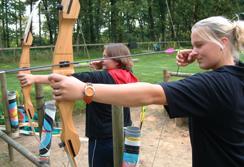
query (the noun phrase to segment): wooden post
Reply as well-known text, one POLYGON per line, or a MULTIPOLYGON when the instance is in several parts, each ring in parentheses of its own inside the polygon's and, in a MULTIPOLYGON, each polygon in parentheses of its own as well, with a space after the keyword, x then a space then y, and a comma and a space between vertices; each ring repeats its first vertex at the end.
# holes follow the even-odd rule
POLYGON ((170 76, 184 77, 182 78, 188 77, 194 75, 194 73, 189 73, 175 72, 169 71, 170 76))
MULTIPOLYGON (((163 69, 163 80, 164 82, 168 82, 171 76, 170 75, 168 71, 169 70, 163 69)), ((164 116, 166 116, 167 118, 168 115, 165 109, 163 111, 164 116)))
MULTIPOLYGON (((11 138, 12 137, 12 133, 10 121, 9 116, 8 107, 9 103, 8 105, 7 91, 7 87, 6 76, 4 71, 0 71, 1 90, 2 96, 3 111, 4 115, 6 130, 7 136, 8 134, 11 138)), ((8 148, 10 161, 13 161, 14 160, 13 149, 10 144, 8 144, 8 148)))
POLYGON ((44 102, 45 104, 43 97, 44 99, 42 85, 40 84, 35 84, 36 100, 36 108, 38 115, 38 119, 39 135, 41 139, 42 126, 43 124, 44 114, 44 102))
POLYGON ((168 82, 171 76, 170 75, 168 71, 169 70, 164 69, 163 72, 163 80, 164 82, 168 82))
POLYGON ((112 121, 113 139, 113 149, 114 163, 114 167, 121 167, 122 165, 123 152, 124 134, 123 130, 124 124, 124 120, 123 107, 119 106, 114 106, 113 104, 112 109, 112 121))
POLYGON ((16 49, 13 49, 13 53, 15 59, 16 57, 16 49))

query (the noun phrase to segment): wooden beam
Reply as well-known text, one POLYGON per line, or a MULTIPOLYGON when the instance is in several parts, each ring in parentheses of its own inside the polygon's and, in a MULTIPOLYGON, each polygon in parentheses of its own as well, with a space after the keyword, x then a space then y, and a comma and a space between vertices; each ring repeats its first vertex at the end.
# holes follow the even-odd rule
MULTIPOLYGON (((2 98, 3 110, 5 122, 7 136, 8 134, 11 138, 12 136, 12 131, 10 121, 8 109, 8 104, 9 106, 8 102, 7 93, 7 85, 6 76, 4 71, 0 71, 0 76, 1 88, 2 98)), ((8 144, 8 148, 10 161, 13 161, 14 160, 13 149, 10 144, 8 144)))
POLYGON ((124 136, 123 128, 124 126, 124 118, 123 107, 119 106, 116 106, 112 105, 112 122, 113 140, 113 147, 114 163, 114 167, 121 167, 122 165, 123 152, 124 136))

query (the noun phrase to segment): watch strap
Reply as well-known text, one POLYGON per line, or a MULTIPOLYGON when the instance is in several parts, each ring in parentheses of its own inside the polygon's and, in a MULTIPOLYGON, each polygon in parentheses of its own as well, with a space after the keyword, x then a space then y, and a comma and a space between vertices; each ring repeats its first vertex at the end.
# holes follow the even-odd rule
POLYGON ((95 90, 92 84, 93 83, 87 83, 85 86, 84 91, 84 95, 83 99, 86 104, 90 104, 91 103, 93 98, 95 94, 95 90), (91 92, 92 90, 92 94, 87 94, 87 90, 90 89, 91 92))

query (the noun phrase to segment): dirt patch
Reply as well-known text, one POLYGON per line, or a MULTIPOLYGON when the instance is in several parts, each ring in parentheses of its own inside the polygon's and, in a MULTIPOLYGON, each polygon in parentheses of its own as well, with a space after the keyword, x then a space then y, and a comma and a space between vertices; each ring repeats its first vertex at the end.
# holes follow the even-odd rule
MULTIPOLYGON (((147 107, 147 112, 146 112, 142 130, 142 143, 140 155, 140 162, 139 166, 144 167, 174 167, 178 166, 185 167, 191 167, 191 149, 188 130, 186 127, 179 127, 181 128, 175 126, 175 121, 169 119, 166 113, 165 114, 162 106, 151 105, 147 107)), ((75 161, 78 162, 78 166, 86 167, 88 166, 87 145, 87 138, 84 137, 84 126, 85 118, 83 113, 78 115, 74 116, 74 121, 80 137, 81 137, 81 147, 80 152, 75 161)), ((9 162, 8 152, 7 145, 4 141, 0 140, 0 166, 13 167, 19 166, 17 167, 35 166, 20 154, 14 150, 14 158, 15 158, 13 162, 9 162)), ((59 137, 53 137, 52 143, 51 160, 51 166, 53 167, 68 166, 68 160, 65 152, 60 149, 58 145, 60 141, 59 137)), ((22 136, 15 140, 21 144, 33 153, 33 154, 38 155, 38 143, 33 136, 22 136)), ((140 122, 139 116, 140 114, 140 108, 133 108, 132 117, 133 122, 135 126, 139 126, 140 122)))

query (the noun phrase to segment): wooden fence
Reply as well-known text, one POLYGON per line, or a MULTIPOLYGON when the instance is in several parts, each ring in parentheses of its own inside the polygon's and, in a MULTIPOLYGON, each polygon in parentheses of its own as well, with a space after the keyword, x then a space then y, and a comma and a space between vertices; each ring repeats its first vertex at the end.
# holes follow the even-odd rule
MULTIPOLYGON (((179 47, 178 44, 179 42, 181 46, 185 45, 190 46, 192 42, 188 41, 167 41, 158 42, 156 41, 151 41, 149 42, 133 42, 133 47, 142 48, 149 50, 155 50, 154 45, 157 44, 161 47, 164 48, 172 47, 175 48, 179 47)), ((73 48, 77 53, 83 51, 83 49, 81 49, 86 47, 91 48, 104 48, 102 47, 108 43, 98 43, 96 44, 85 44, 73 45, 73 48)), ((4 55, 4 52, 12 52, 12 54, 10 55, 17 56, 18 56, 21 50, 21 47, 15 47, 11 48, 0 48, 0 55, 4 55)), ((38 50, 43 49, 50 50, 51 54, 53 51, 55 46, 53 45, 47 45, 45 46, 33 46, 29 49, 34 50, 38 50)), ((130 47, 130 44, 132 43, 123 43, 130 47)))

